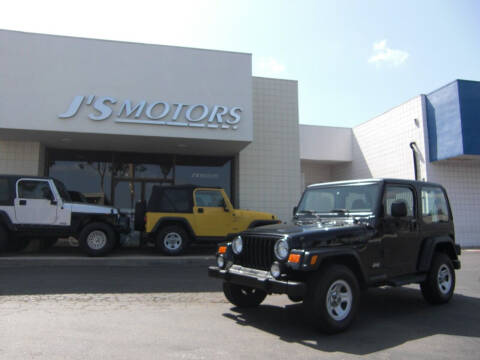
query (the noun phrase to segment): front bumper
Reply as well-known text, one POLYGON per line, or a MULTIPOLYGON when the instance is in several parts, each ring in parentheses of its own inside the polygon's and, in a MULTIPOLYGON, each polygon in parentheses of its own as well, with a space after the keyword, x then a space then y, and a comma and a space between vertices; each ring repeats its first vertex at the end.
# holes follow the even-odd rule
POLYGON ((221 269, 215 266, 210 266, 208 270, 208 275, 211 277, 219 278, 231 283, 239 285, 263 290, 269 293, 285 294, 296 297, 304 297, 306 290, 306 283, 287 280, 278 280, 272 277, 268 272, 234 265, 229 269, 221 269))

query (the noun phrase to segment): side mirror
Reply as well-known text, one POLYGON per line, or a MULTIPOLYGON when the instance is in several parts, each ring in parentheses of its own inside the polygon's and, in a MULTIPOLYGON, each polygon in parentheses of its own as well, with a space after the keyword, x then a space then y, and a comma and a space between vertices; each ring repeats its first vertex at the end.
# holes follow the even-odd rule
POLYGON ((293 209, 293 216, 295 216, 297 212, 298 208, 298 206, 294 206, 293 209))
POLYGON ((391 213, 393 217, 403 217, 407 216, 407 207, 405 202, 401 201, 397 201, 391 204, 391 213))

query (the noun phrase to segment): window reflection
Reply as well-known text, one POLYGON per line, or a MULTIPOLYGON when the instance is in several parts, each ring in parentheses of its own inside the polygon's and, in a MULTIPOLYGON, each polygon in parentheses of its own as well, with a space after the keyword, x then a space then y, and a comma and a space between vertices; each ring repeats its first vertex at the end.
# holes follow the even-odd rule
POLYGON ((224 189, 227 195, 231 198, 231 160, 219 160, 217 164, 211 164, 214 166, 208 166, 197 164, 176 165, 175 170, 175 185, 190 184, 208 187, 210 186, 215 187, 220 187, 224 189))
POLYGON ((110 204, 111 182, 112 178, 111 171, 111 163, 104 162, 82 161, 54 161, 50 164, 49 171, 49 175, 63 182, 66 186, 68 190, 80 191, 84 195, 90 203, 110 204))
POLYGON ((231 158, 187 156, 179 156, 156 154, 121 153, 103 152, 60 150, 48 149, 48 174, 60 180, 66 185, 67 189, 83 193, 89 202, 110 204, 113 200, 115 206, 133 211, 136 200, 148 200, 154 185, 168 186, 186 184, 220 187, 224 188, 227 194, 231 198, 231 180, 232 162, 231 158), (132 187, 135 192, 132 196, 132 187))

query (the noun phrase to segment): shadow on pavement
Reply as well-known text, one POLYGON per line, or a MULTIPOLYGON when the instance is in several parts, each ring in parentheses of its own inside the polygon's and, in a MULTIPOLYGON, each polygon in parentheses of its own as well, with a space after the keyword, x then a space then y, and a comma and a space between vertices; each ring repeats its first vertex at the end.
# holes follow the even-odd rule
POLYGON ((145 293, 168 292, 210 292, 221 291, 221 282, 207 276, 207 264, 192 264, 163 264, 148 266, 130 266, 126 267, 118 266, 36 266, 0 268, 0 295, 29 295, 103 293, 145 293))
POLYGON ((224 316, 236 321, 239 325, 254 327, 277 336, 283 341, 302 344, 311 348, 328 352, 340 352, 358 355, 366 355, 386 349, 395 347, 409 341, 440 334, 480 338, 480 299, 456 294, 448 305, 432 306, 424 301, 419 290, 407 288, 379 288, 370 290, 364 294, 357 318, 352 327, 346 332, 335 335, 325 335, 318 332, 310 326, 303 322, 304 317, 302 304, 287 305, 285 308, 268 305, 262 305, 255 309, 241 310, 233 307, 231 313, 225 313, 224 316))
MULTIPOLYGON (((65 243, 58 246, 59 245, 44 250, 34 249, 36 250, 10 251, 4 252, 0 254, 0 259, 3 257, 17 257, 19 258, 27 256, 32 257, 40 257, 51 256, 60 257, 65 256, 82 258, 83 257, 88 258, 88 256, 82 252, 78 246, 69 246, 65 243)), ((146 246, 142 247, 122 247, 115 250, 105 258, 112 257, 135 255, 157 257, 165 257, 166 255, 156 252, 154 246, 146 246)), ((188 256, 203 255, 207 256, 215 254, 217 245, 216 243, 207 242, 191 244, 182 255, 188 256)))

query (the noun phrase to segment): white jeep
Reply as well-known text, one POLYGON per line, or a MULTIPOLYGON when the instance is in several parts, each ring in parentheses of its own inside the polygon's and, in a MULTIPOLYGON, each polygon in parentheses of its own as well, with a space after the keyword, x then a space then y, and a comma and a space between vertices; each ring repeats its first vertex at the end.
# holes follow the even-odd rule
POLYGON ((63 183, 53 178, 16 175, 0 175, 0 252, 5 251, 9 248, 13 249, 22 247, 32 238, 40 239, 47 244, 53 243, 59 238, 71 236, 78 239, 81 248, 90 256, 103 256, 110 252, 119 240, 119 234, 129 232, 129 222, 127 217, 121 214, 116 208, 91 204, 73 202, 63 183))

